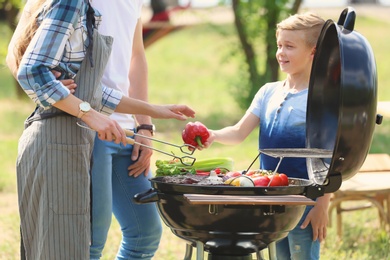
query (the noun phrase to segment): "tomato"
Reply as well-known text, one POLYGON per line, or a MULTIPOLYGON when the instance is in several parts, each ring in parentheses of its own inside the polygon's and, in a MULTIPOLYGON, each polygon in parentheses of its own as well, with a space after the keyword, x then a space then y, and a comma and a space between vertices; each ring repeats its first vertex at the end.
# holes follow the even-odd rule
POLYGON ((270 181, 271 180, 267 177, 269 176, 263 175, 265 176, 261 176, 253 178, 252 179, 255 185, 255 186, 262 187, 267 187, 270 181))
POLYGON ((282 181, 282 186, 288 186, 289 184, 288 176, 287 175, 283 173, 279 173, 279 175, 282 181))
POLYGON ((283 181, 282 180, 282 179, 279 174, 276 173, 276 174, 270 176, 270 185, 268 186, 282 186, 283 181))
POLYGON ((268 176, 260 173, 256 173, 254 174, 249 177, 254 178, 265 176, 269 177, 268 176))
POLYGON ((241 173, 241 172, 236 171, 234 172, 227 172, 226 175, 228 177, 235 177, 243 175, 241 173))
POLYGON ((255 170, 251 170, 246 173, 244 174, 251 177, 257 173, 257 171, 255 170))

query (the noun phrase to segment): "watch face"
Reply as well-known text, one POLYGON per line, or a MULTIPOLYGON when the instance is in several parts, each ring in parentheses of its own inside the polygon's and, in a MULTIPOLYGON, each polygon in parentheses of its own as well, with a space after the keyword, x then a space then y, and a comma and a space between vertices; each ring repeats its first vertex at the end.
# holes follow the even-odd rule
POLYGON ((86 112, 88 112, 91 108, 90 104, 86 102, 82 102, 80 105, 80 110, 86 112))

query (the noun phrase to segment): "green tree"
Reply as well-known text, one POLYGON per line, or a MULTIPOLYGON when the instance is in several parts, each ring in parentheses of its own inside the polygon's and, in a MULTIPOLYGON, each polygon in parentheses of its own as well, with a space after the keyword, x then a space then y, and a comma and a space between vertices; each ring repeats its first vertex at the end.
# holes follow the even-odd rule
POLYGON ((16 28, 18 14, 23 4, 23 0, 0 0, 0 18, 4 23, 5 21, 12 31, 16 28))
MULTIPOLYGON (((15 30, 17 24, 19 12, 24 4, 24 0, 0 0, 0 20, 1 22, 5 22, 9 28, 12 32, 15 30)), ((23 90, 19 86, 18 82, 15 79, 15 87, 17 98, 22 99, 20 98, 25 98, 26 96, 23 90)), ((7 52, 2 50, 1 52, 3 57, 4 55, 2 54, 7 52)))
POLYGON ((278 64, 275 58, 276 49, 275 36, 277 23, 289 15, 297 13, 301 4, 302 0, 277 0, 273 1, 267 0, 232 0, 232 7, 234 15, 234 23, 240 43, 239 49, 233 53, 243 55, 241 70, 238 77, 239 81, 234 83, 233 93, 239 105, 242 109, 246 109, 259 89, 264 83, 278 80, 279 75, 278 64))

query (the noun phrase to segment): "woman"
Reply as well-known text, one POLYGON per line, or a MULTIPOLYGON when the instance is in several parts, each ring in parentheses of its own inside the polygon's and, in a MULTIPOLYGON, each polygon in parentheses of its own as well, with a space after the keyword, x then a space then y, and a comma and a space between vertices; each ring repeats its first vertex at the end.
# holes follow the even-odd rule
POLYGON ((24 90, 37 105, 36 111, 26 120, 24 131, 19 141, 17 164, 17 178, 22 239, 22 258, 33 259, 89 259, 90 230, 89 209, 89 173, 91 165, 91 155, 95 132, 80 126, 85 125, 97 132, 100 139, 125 144, 127 139, 119 124, 106 116, 114 111, 122 113, 144 114, 159 118, 173 118, 181 120, 194 116, 194 111, 183 105, 155 105, 125 97, 118 92, 101 86, 100 81, 105 65, 110 53, 112 38, 99 35, 95 24, 99 19, 99 14, 95 12, 87 0, 53 0, 49 1, 29 0, 26 5, 19 23, 10 44, 7 64, 24 90), (73 79, 78 88, 69 90, 60 80, 56 79, 52 71, 59 71, 64 79, 73 79))

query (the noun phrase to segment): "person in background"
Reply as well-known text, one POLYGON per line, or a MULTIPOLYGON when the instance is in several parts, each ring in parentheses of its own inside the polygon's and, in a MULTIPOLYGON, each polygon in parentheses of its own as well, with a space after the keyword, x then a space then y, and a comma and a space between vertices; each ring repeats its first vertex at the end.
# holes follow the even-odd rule
POLYGON ((111 50, 112 38, 100 35, 97 28, 100 17, 99 13, 91 7, 88 0, 65 1, 61 0, 29 0, 26 4, 20 20, 9 45, 7 64, 25 92, 38 106, 25 123, 25 129, 19 141, 17 164, 17 180, 19 209, 21 224, 21 259, 88 259, 90 238, 90 169, 95 132, 100 140, 126 144, 126 136, 124 131, 116 121, 108 117, 112 112, 142 114, 158 118, 172 118, 183 120, 194 116, 194 111, 185 105, 156 105, 140 100, 123 96, 120 92, 101 85, 101 77, 111 50), (60 80, 54 75, 60 75, 60 80))
MULTIPOLYGON (((306 148, 306 110, 308 90, 312 63, 318 38, 325 21, 320 17, 312 13, 305 13, 291 16, 277 24, 276 39, 277 48, 276 57, 282 72, 287 73, 286 80, 268 83, 261 87, 244 116, 234 125, 218 130, 209 130, 210 136, 205 144, 205 148, 209 147, 214 141, 225 144, 239 144, 259 125, 259 149, 276 148, 306 148)), ((316 200, 316 206, 308 206, 298 225, 289 233, 287 237, 276 243, 277 260, 295 259, 300 260, 320 259, 320 242, 326 238, 328 216, 327 211, 329 206, 330 194, 326 194, 316 200)), ((305 158, 284 158, 277 171, 286 174, 290 177, 308 179, 307 167, 305 158)), ((278 159, 261 154, 260 161, 260 169, 272 170, 277 168, 278 159)))
MULTIPOLYGON (((138 145, 123 145, 113 142, 101 140, 96 136, 93 154, 92 179, 92 240, 90 248, 90 259, 100 259, 106 242, 113 214, 120 225, 122 233, 122 240, 115 259, 151 259, 158 248, 162 232, 161 221, 154 203, 138 204, 132 201, 135 194, 146 191, 152 187, 149 180, 152 176, 150 165, 152 150, 138 145)), ((103 75, 102 84, 119 91, 124 95, 146 101, 148 100, 148 71, 143 42, 141 13, 143 0, 117 0, 113 2, 105 0, 95 0, 90 4, 101 12, 103 19, 99 27, 99 31, 114 38, 112 52, 103 75)), ((118 113, 114 113, 109 117, 116 121, 122 128, 131 129, 142 135, 151 137, 155 131, 149 116, 137 114, 133 115, 118 113)), ((135 137, 136 141, 145 145, 152 146, 151 140, 140 137, 135 137)))

